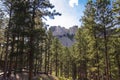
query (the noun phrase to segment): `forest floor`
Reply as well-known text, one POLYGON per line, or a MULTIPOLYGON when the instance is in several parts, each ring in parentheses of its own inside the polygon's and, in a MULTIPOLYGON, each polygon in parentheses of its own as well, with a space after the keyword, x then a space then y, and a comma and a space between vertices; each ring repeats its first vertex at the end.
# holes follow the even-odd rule
MULTIPOLYGON (((35 76, 34 75, 33 80, 60 80, 56 77, 51 75, 42 74, 40 74, 35 76)), ((28 80, 28 73, 25 73, 21 74, 16 74, 16 76, 12 74, 11 75, 7 80, 28 80)), ((0 80, 5 80, 1 77, 3 77, 2 73, 3 74, 1 71, 0 76, 0 80)))

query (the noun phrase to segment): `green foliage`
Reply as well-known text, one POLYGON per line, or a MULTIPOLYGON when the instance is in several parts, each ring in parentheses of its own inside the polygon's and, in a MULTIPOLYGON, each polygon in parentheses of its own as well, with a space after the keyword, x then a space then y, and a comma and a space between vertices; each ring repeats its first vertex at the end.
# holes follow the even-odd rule
MULTIPOLYGON (((102 76, 109 77, 104 79, 105 80, 109 80, 111 79, 116 80, 120 80, 120 53, 119 55, 120 49, 120 43, 119 12, 120 11, 119 6, 120 2, 119 0, 117 1, 111 2, 111 0, 89 0, 87 4, 86 3, 86 8, 84 12, 84 15, 81 20, 82 21, 82 25, 78 30, 75 35, 75 37, 76 41, 74 45, 70 47, 64 47, 57 38, 53 37, 52 32, 49 31, 45 29, 46 25, 42 22, 42 17, 47 16, 54 18, 54 15, 61 15, 54 10, 52 11, 47 11, 54 7, 49 1, 45 0, 30 0, 24 1, 26 0, 19 1, 21 0, 4 0, 3 3, 5 4, 5 8, 3 9, 7 9, 9 13, 9 17, 8 26, 4 31, 3 24, 4 26, 3 21, 8 21, 4 17, 3 13, 0 8, 0 45, 4 45, 5 46, 0 46, 0 60, 6 60, 7 65, 9 70, 9 74, 11 70, 14 70, 15 75, 18 69, 22 72, 22 69, 28 70, 32 71, 33 72, 28 72, 30 73, 34 72, 35 76, 39 72, 47 74, 55 75, 59 77, 59 80, 101 80, 102 76), (27 1, 30 1, 32 1, 30 3, 27 1), (109 3, 113 3, 113 5, 111 4, 109 3)), ((52 78, 45 75, 44 75, 37 79, 51 80, 54 78, 52 78)), ((73 39, 73 35, 67 35, 71 40, 73 39)))

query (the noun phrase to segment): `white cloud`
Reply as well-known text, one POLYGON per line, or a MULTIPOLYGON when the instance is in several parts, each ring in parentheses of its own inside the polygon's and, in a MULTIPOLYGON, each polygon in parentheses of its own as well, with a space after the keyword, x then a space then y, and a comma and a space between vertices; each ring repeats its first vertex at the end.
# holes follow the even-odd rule
MULTIPOLYGON (((68 28, 73 26, 74 25, 80 25, 81 23, 80 24, 79 20, 81 17, 82 14, 83 16, 83 7, 81 5, 78 5, 78 2, 78 0, 72 0, 70 1, 72 1, 72 4, 74 4, 78 6, 72 8, 70 7, 69 2, 70 0, 54 0, 50 0, 50 1, 54 6, 55 4, 55 10, 61 13, 63 15, 59 16, 55 16, 55 19, 52 20, 50 19, 48 17, 46 22, 45 20, 46 24, 47 24, 51 26, 56 26, 60 25, 60 26, 68 28), (81 10, 80 8, 81 6, 81 10)), ((71 2, 70 3, 71 4, 71 2)))
POLYGON ((65 15, 61 15, 63 16, 56 16, 54 20, 49 19, 47 20, 47 24, 50 24, 52 26, 60 26, 68 28, 73 26, 76 25, 80 25, 80 23, 78 19, 76 19, 76 17, 69 15, 71 16, 67 15, 69 16, 65 15))
POLYGON ((78 3, 78 0, 70 0, 69 3, 70 6, 73 7, 76 5, 77 7, 78 3))

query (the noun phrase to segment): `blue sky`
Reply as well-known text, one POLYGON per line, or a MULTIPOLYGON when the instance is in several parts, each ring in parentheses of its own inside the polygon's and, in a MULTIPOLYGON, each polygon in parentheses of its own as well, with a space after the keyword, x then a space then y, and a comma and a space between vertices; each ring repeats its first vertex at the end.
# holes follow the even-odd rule
POLYGON ((76 25, 80 26, 80 21, 78 20, 82 17, 80 16, 83 16, 83 12, 85 8, 84 7, 86 3, 88 0, 50 0, 50 2, 56 7, 53 9, 57 9, 55 10, 59 12, 63 15, 59 16, 55 16, 55 20, 54 18, 53 20, 48 18, 46 22, 48 24, 51 26, 60 26, 68 28, 74 26, 72 25, 76 25))

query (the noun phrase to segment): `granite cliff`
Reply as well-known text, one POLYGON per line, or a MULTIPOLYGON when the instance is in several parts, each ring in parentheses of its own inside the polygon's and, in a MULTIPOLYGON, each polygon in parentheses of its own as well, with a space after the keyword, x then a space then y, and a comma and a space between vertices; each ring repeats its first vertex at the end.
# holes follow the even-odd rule
POLYGON ((56 26, 52 26, 48 29, 51 31, 53 35, 54 36, 60 40, 61 44, 67 47, 69 47, 73 45, 75 41, 75 37, 74 39, 75 34, 78 29, 78 26, 74 26, 69 28, 69 29, 64 28, 66 27, 56 26))

